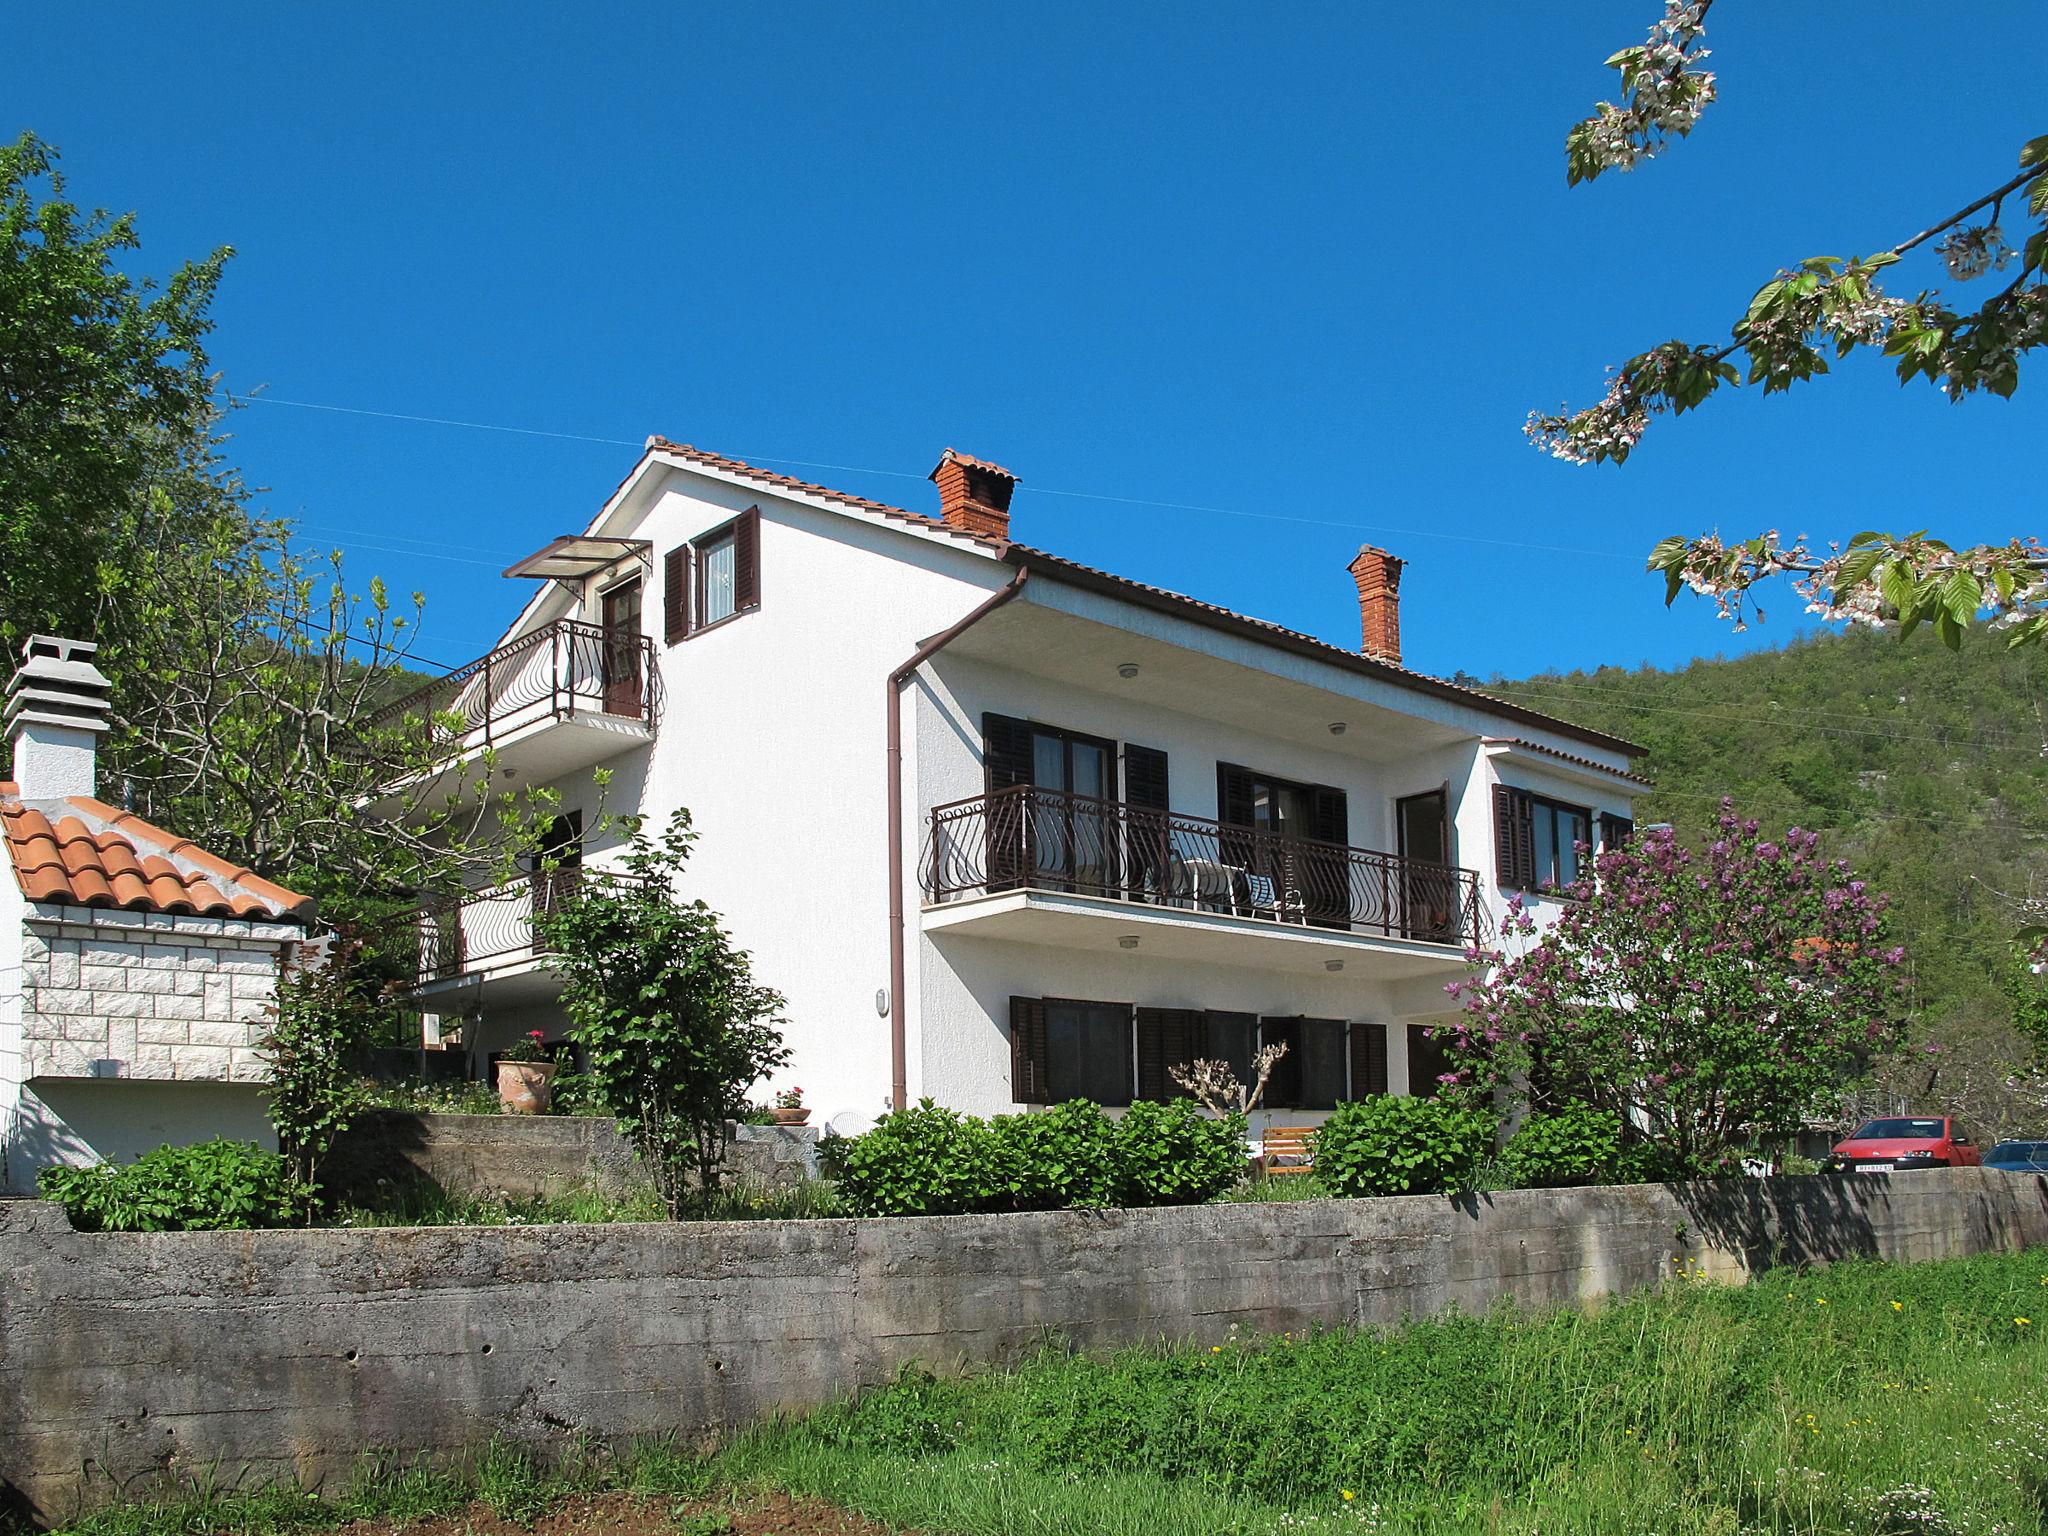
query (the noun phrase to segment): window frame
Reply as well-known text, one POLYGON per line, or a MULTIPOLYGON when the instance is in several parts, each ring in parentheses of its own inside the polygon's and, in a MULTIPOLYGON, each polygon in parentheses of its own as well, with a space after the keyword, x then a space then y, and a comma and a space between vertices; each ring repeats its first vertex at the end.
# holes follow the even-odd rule
POLYGON ((1512 852, 1527 852, 1528 881, 1513 880, 1501 873, 1502 863, 1521 863, 1520 859, 1503 860, 1496 849, 1496 878, 1503 889, 1518 890, 1551 899, 1566 899, 1571 881, 1557 881, 1545 878, 1546 863, 1536 835, 1536 812, 1541 809, 1552 813, 1551 868, 1556 869, 1556 819, 1559 814, 1575 816, 1585 822, 1587 854, 1578 871, 1582 875, 1591 872, 1593 858, 1602 850, 1600 813, 1590 805, 1570 801, 1514 785, 1502 784, 1497 787, 1508 795, 1513 836, 1523 845, 1512 852))
POLYGON ((686 588, 682 642, 719 629, 746 615, 758 611, 761 606, 759 568, 759 508, 753 507, 702 533, 679 547, 685 554, 686 588), (733 546, 734 611, 708 622, 704 619, 705 559, 716 547, 729 542, 733 546), (751 595, 746 592, 742 583, 741 546, 745 526, 751 522, 755 530, 752 536, 754 569, 751 595))

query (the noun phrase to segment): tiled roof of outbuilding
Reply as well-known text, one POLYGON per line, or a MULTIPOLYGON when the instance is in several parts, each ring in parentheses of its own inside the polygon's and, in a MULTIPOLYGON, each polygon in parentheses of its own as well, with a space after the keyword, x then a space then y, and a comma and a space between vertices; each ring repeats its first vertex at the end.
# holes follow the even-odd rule
POLYGON ((310 919, 313 902, 135 816, 83 795, 59 800, 24 800, 13 783, 0 783, 0 813, 10 862, 23 895, 30 901, 179 914, 298 921, 310 919))

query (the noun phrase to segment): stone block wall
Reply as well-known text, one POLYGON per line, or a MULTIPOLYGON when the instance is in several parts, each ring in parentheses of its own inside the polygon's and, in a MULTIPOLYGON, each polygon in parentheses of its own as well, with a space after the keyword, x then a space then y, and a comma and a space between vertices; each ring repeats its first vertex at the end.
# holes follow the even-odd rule
POLYGON ((255 920, 38 905, 30 907, 22 950, 21 1076, 258 1082, 265 1068, 255 1049, 274 990, 284 946, 305 937, 299 926, 255 920))
POLYGON ((0 1200, 0 1494, 46 1523, 163 1480, 338 1483, 371 1451, 453 1458, 503 1438, 543 1450, 736 1425, 767 1413, 818 1406, 917 1362, 938 1370, 1006 1362, 1058 1338, 1088 1349, 1334 1324, 1381 1325, 1452 1309, 1478 1313, 1505 1297, 1529 1306, 1571 1306, 1661 1283, 1679 1262, 1732 1279, 1759 1265, 1866 1257, 1915 1261, 2048 1245, 2048 1177, 1958 1169, 1851 1179, 1802 1178, 1494 1194, 1455 1202, 1435 1197, 879 1220, 93 1235, 72 1232, 59 1206, 0 1200))

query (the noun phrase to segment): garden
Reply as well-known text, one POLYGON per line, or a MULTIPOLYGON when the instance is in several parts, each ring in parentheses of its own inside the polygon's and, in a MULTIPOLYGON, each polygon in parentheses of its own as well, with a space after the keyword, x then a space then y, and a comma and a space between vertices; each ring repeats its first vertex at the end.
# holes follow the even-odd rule
POLYGON ((1764 1272, 1742 1287, 1708 1283, 1680 1264, 1662 1287, 1594 1310, 1445 1317, 1383 1331, 1340 1329, 1083 1355, 1051 1346, 1015 1367, 957 1380, 908 1372, 891 1384, 802 1419, 766 1424, 717 1444, 587 1448, 547 1466, 500 1445, 465 1470, 367 1463, 356 1485, 333 1496, 195 1488, 171 1503, 122 1505, 73 1526, 75 1536, 267 1535, 344 1528, 403 1536, 530 1530, 561 1536, 589 1533, 919 1532, 971 1536, 1270 1536, 1299 1531, 1714 1536, 1947 1536, 2048 1531, 2048 1407, 2038 1387, 2048 1369, 2048 1253, 2031 1251, 1903 1267, 1853 1262, 1821 1272, 1764 1272))

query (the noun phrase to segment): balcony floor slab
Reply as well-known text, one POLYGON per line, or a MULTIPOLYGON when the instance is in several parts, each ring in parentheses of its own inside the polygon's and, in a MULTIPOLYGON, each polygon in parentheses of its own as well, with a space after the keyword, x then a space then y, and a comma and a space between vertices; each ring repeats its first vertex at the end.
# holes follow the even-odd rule
POLYGON ((1462 946, 1323 928, 1230 913, 1156 905, 1104 897, 1033 890, 1016 890, 924 905, 922 931, 1084 950, 1115 951, 1124 937, 1138 938, 1137 952, 1145 956, 1277 971, 1326 970, 1328 960, 1342 961, 1345 971, 1369 979, 1393 981, 1414 978, 1454 979, 1471 971, 1462 946))

